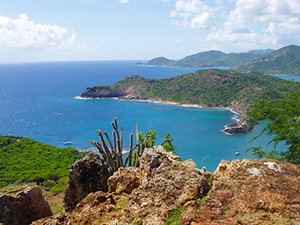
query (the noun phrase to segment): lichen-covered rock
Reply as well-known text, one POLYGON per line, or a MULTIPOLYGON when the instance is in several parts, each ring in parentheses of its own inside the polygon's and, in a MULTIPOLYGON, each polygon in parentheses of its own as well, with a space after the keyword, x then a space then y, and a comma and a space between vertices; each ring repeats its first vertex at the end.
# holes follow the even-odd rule
POLYGON ((124 167, 120 167, 118 171, 113 174, 108 180, 108 191, 112 193, 112 192, 118 194, 124 192, 128 193, 129 194, 136 188, 138 188, 141 184, 142 180, 141 179, 141 172, 140 168, 130 167, 126 168, 124 167))
POLYGON ((103 161, 97 153, 92 152, 88 154, 88 155, 81 159, 76 161, 74 165, 70 165, 69 176, 69 183, 65 191, 64 204, 65 210, 69 212, 75 209, 77 204, 90 193, 98 191, 108 191, 107 182, 108 178, 112 175, 111 171, 107 165, 103 161))
POLYGON ((167 212, 175 209, 183 205, 188 201, 203 197, 208 192, 208 184, 201 170, 197 169, 195 164, 191 159, 183 162, 172 153, 167 153, 162 146, 156 146, 150 149, 146 149, 141 159, 140 166, 142 177, 142 181, 141 186, 133 190, 130 196, 129 201, 131 212, 138 217, 139 217, 141 211, 146 211, 146 214, 144 215, 145 221, 155 221, 163 224, 167 216, 167 212))
POLYGON ((197 214, 198 219, 201 217, 207 220, 211 220, 205 215, 214 215, 214 220, 210 224, 274 224, 278 223, 291 224, 300 224, 300 170, 299 166, 274 160, 266 160, 268 159, 256 160, 244 159, 243 161, 237 160, 230 162, 223 160, 214 173, 214 177, 213 186, 206 199, 200 207, 201 214, 197 214))
POLYGON ((4 223, 6 225, 21 225, 19 224, 25 225, 29 224, 33 221, 46 217, 50 216, 53 214, 50 207, 48 203, 45 199, 42 193, 42 190, 37 186, 32 187, 28 186, 24 186, 17 190, 9 192, 0 196, 0 223, 4 223))
POLYGON ((165 152, 162 147, 158 146, 150 149, 146 149, 141 159, 139 168, 121 168, 108 180, 111 193, 98 192, 90 194, 78 204, 75 210, 71 214, 64 212, 47 219, 42 219, 45 223, 34 223, 35 225, 70 224, 105 224, 109 225, 140 224, 146 225, 155 224, 165 224, 174 214, 178 216, 176 223, 181 225, 196 224, 223 224, 227 225, 266 224, 300 224, 300 167, 295 165, 274 160, 234 160, 230 162, 223 160, 214 173, 205 172, 198 169, 192 160, 183 161, 172 154, 165 152), (208 193, 208 180, 212 186, 208 193))
POLYGON ((111 212, 115 210, 115 206, 116 202, 111 194, 102 192, 103 191, 97 191, 99 192, 91 193, 87 196, 78 204, 76 208, 72 213, 68 212, 62 212, 49 218, 45 218, 34 222, 32 225, 62 225, 67 224, 71 225, 76 224, 103 224, 101 221, 105 219, 101 219, 105 213, 111 212))

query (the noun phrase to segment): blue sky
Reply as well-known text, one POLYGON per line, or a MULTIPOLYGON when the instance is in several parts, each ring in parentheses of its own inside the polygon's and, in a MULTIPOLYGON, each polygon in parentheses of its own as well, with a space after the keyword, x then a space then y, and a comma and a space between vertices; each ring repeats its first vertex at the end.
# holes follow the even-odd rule
POLYGON ((189 0, 0 0, 0 63, 54 61, 93 60, 149 60, 155 57, 164 56, 170 59, 179 59, 189 55, 208 50, 220 50, 227 53, 232 52, 244 52, 255 49, 277 49, 290 44, 300 45, 300 0, 294 0, 189 0))

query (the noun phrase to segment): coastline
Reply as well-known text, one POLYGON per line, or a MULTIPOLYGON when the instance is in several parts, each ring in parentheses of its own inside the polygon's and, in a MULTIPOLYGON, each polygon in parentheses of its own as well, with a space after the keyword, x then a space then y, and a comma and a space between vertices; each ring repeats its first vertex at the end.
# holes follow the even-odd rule
MULTIPOLYGON (((226 130, 230 129, 234 129, 234 127, 238 125, 243 121, 241 119, 242 115, 243 114, 231 108, 227 107, 210 107, 197 104, 185 104, 176 102, 164 101, 160 100, 156 100, 146 99, 148 100, 143 99, 131 98, 129 96, 121 97, 114 97, 94 98, 89 98, 78 96, 76 96, 75 99, 83 100, 100 99, 112 99, 124 101, 139 101, 152 103, 159 104, 167 104, 176 106, 193 108, 212 109, 216 109, 229 110, 236 115, 240 116, 238 117, 240 118, 231 118, 236 121, 238 121, 236 123, 228 124, 229 125, 224 125, 224 129, 221 130, 224 134, 229 135, 234 135, 232 134, 236 132, 227 132, 226 130)), ((235 134, 239 134, 242 132, 238 132, 235 134)), ((239 130, 241 130, 241 127, 239 127, 239 130)), ((246 133, 250 132, 248 131, 244 132, 246 133)))
POLYGON ((158 100, 154 100, 146 99, 148 100, 142 99, 123 98, 115 97, 108 97, 98 98, 100 97, 94 98, 89 98, 78 96, 77 96, 73 98, 83 100, 102 99, 112 99, 124 101, 138 101, 154 103, 159 104, 168 104, 176 106, 187 107, 194 108, 213 109, 218 109, 229 110, 233 113, 240 116, 243 114, 239 112, 232 109, 233 108, 225 107, 212 107, 204 106, 197 104, 186 104, 175 102, 166 101, 158 100))

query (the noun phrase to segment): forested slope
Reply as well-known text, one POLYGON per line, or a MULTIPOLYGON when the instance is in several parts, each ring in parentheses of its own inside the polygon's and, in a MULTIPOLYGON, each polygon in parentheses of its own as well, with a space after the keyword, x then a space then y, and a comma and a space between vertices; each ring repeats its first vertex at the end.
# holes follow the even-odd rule
POLYGON ((288 94, 290 90, 290 85, 282 82, 283 80, 276 77, 255 72, 247 74, 232 71, 211 69, 209 70, 200 70, 194 73, 187 74, 167 79, 148 79, 135 75, 123 79, 112 85, 98 86, 89 87, 81 96, 88 98, 97 98, 116 97, 126 99, 135 99, 152 100, 169 101, 184 104, 195 104, 206 107, 227 107, 242 113, 247 112, 251 104, 258 100, 262 99, 273 98, 278 99, 282 98, 288 94))

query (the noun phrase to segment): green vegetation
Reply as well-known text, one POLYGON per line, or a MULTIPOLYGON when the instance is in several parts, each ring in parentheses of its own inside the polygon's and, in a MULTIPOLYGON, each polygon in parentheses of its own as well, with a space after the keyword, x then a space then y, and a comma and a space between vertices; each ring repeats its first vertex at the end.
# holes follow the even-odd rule
POLYGON ((287 97, 283 99, 269 99, 263 100, 256 102, 253 106, 253 110, 249 113, 249 117, 255 122, 259 120, 268 120, 269 122, 260 134, 253 139, 254 140, 259 137, 264 133, 266 133, 272 137, 272 139, 269 143, 274 143, 274 150, 267 152, 262 150, 261 147, 253 147, 248 149, 246 153, 252 150, 252 154, 258 157, 265 157, 279 160, 289 162, 295 164, 300 165, 300 82, 292 82, 288 82, 293 85, 294 91, 287 97), (289 146, 287 151, 277 151, 276 148, 277 144, 281 141, 285 141, 285 145, 289 146))
POLYGON ((247 72, 255 71, 267 74, 300 74, 299 62, 300 60, 300 46, 293 45, 289 45, 271 53, 261 58, 261 59, 246 63, 246 64, 236 69, 237 71, 242 72, 249 73, 247 72))
MULTIPOLYGON (((225 70, 217 70, 212 69, 208 70, 200 70, 194 73, 179 76, 167 79, 146 79, 136 75, 125 78, 110 86, 113 91, 117 89, 124 94, 120 96, 132 95, 139 99, 149 99, 169 101, 186 104, 196 104, 208 107, 228 107, 242 113, 247 112, 255 101, 271 98, 278 99, 284 98, 290 92, 290 85, 282 82, 283 80, 270 75, 265 75, 260 73, 254 72, 246 74, 225 70)), ((92 87, 87 95, 98 97, 92 89, 100 89, 104 86, 97 86, 97 88, 92 87)), ((100 97, 105 97, 105 94, 100 97)))
POLYGON ((78 159, 82 157, 76 149, 69 148, 60 148, 39 142, 29 138, 13 136, 0 136, 0 188, 16 182, 35 182, 42 185, 46 184, 54 188, 59 189, 62 184, 59 179, 67 176, 69 165, 74 163, 78 159))
POLYGON ((146 63, 137 62, 135 65, 148 65, 163 66, 168 66, 175 62, 174 60, 170 60, 164 57, 157 57, 151 60, 146 63))
MULTIPOLYGON (((99 151, 104 161, 109 165, 113 172, 117 171, 121 167, 131 166, 135 167, 139 166, 140 159, 145 149, 153 147, 156 140, 156 130, 151 130, 146 132, 145 136, 141 135, 138 128, 138 122, 136 125, 136 137, 137 143, 134 147, 133 142, 133 135, 131 132, 130 139, 129 153, 125 158, 125 163, 123 157, 123 136, 122 127, 118 127, 117 119, 115 117, 113 122, 111 122, 113 127, 113 136, 111 140, 106 131, 102 133, 103 132, 99 130, 97 131, 100 138, 101 142, 97 141, 90 141, 99 151)), ((172 142, 171 134, 167 133, 165 135, 166 139, 160 144, 165 147, 167 151, 177 151, 172 142)))
POLYGON ((262 51, 253 51, 245 53, 231 53, 227 54, 220 51, 213 50, 213 51, 202 52, 192 55, 191 55, 179 60, 172 64, 172 66, 187 67, 231 67, 245 64, 246 63, 262 57, 266 54, 271 52, 272 50, 268 49, 270 50, 262 51))
POLYGON ((146 63, 137 62, 136 65, 146 65, 167 66, 190 67, 229 67, 242 65, 246 63, 260 58, 273 51, 272 49, 267 49, 265 50, 255 50, 244 53, 231 53, 227 54, 220 51, 212 50, 213 51, 199 52, 199 53, 187 56, 184 58, 177 61, 167 59, 163 57, 158 57, 151 60, 146 63))
POLYGON ((168 217, 165 223, 167 225, 179 225, 180 223, 181 215, 185 212, 185 208, 183 206, 175 210, 168 212, 168 217))

